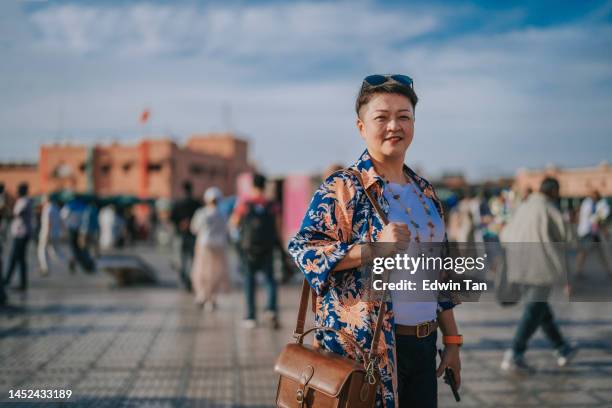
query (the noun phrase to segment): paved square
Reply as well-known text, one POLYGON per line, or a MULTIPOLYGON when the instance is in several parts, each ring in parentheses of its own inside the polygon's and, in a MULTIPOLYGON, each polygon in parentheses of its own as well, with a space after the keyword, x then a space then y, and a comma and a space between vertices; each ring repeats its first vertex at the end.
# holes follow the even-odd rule
MULTIPOLYGON (((201 311, 193 305, 191 297, 178 289, 176 275, 169 267, 169 254, 138 247, 138 253, 157 268, 162 282, 161 286, 124 289, 110 288, 111 278, 101 271, 92 276, 58 270, 47 278, 38 277, 35 269, 31 272, 31 289, 25 294, 9 291, 13 308, 0 314, 0 406, 13 406, 17 400, 9 400, 9 390, 26 389, 73 390, 68 406, 57 400, 47 400, 45 406, 119 407, 273 407, 277 378, 272 369, 276 355, 290 338, 297 309, 298 286, 280 287, 282 329, 275 331, 262 327, 247 331, 239 326, 245 304, 239 288, 223 299, 217 312, 201 311)), ((558 369, 546 342, 539 333, 533 340, 527 358, 538 367, 538 373, 530 377, 515 377, 501 374, 499 365, 504 349, 508 346, 521 311, 520 307, 502 308, 492 303, 462 304, 456 309, 457 319, 465 339, 462 355, 463 371, 462 402, 456 405, 447 386, 440 381, 439 407, 612 407, 612 303, 566 303, 553 306, 565 335, 580 342, 582 348, 574 364, 566 369, 558 369)), ((14 406, 31 406, 38 401, 29 400, 14 406)))

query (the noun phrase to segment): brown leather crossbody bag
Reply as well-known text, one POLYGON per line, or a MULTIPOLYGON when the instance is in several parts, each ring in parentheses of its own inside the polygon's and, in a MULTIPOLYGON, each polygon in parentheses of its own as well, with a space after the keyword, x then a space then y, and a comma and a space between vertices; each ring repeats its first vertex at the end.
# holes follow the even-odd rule
MULTIPOLYGON (((304 332, 305 321, 311 289, 306 279, 303 282, 294 337, 296 342, 286 345, 280 354, 275 366, 275 371, 280 375, 275 406, 283 408, 370 408, 375 406, 377 390, 380 384, 378 369, 378 358, 376 354, 386 308, 385 301, 381 303, 369 353, 365 353, 356 341, 348 334, 330 327, 314 327, 304 332), (356 360, 303 343, 305 336, 314 331, 323 331, 334 332, 352 346, 358 355, 358 360, 356 360)), ((389 223, 386 216, 369 192, 364 188, 366 195, 385 224, 389 223)), ((350 170, 362 183, 359 174, 350 170)))

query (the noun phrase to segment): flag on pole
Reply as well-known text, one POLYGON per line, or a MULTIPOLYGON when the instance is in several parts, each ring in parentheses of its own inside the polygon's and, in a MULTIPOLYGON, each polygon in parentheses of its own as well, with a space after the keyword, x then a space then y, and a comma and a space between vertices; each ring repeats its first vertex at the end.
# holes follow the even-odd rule
POLYGON ((147 108, 145 109, 144 109, 140 116, 140 118, 139 120, 141 124, 145 124, 149 119, 150 114, 150 110, 147 108))

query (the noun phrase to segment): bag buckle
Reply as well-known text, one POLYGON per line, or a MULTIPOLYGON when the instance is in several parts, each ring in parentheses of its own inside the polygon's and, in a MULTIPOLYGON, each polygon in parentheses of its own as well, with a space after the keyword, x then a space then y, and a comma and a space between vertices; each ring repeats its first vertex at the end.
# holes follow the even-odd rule
POLYGON ((419 338, 424 338, 430 335, 431 333, 431 326, 430 322, 425 322, 416 325, 416 337, 419 338), (424 335, 421 329, 423 326, 425 329, 424 335))

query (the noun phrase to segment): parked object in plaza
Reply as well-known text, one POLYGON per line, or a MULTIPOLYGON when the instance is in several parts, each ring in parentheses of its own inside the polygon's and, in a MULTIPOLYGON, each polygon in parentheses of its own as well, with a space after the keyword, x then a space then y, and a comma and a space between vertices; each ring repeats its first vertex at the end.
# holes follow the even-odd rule
POLYGON ((157 283, 157 278, 154 270, 138 256, 132 255, 107 254, 101 256, 98 260, 98 268, 107 272, 116 279, 117 286, 121 287, 139 285, 148 285, 157 283))
POLYGON ((218 293, 229 290, 230 285, 228 264, 226 251, 228 243, 228 236, 227 221, 218 208, 218 204, 222 198, 222 192, 217 187, 211 187, 206 190, 204 197, 205 206, 197 210, 192 219, 190 227, 191 232, 196 235, 195 254, 192 266, 191 279, 195 295, 196 304, 203 307, 208 303, 212 309, 216 309, 218 293))

